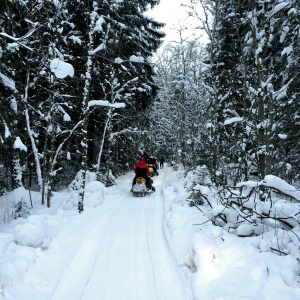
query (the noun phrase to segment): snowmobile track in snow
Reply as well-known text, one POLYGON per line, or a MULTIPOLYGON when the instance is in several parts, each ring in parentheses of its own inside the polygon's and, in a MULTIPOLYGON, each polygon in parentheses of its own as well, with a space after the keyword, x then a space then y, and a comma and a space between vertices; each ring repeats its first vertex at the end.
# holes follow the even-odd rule
MULTIPOLYGON (((118 179, 116 186, 111 187, 104 203, 95 209, 97 213, 78 235, 80 245, 67 267, 51 300, 80 300, 170 300, 188 300, 192 298, 184 283, 165 239, 162 222, 163 214, 163 200, 158 187, 157 192, 142 198, 132 197, 131 193, 127 192, 131 179, 127 175, 118 179)), ((157 181, 161 183, 163 179, 162 175, 157 181)))

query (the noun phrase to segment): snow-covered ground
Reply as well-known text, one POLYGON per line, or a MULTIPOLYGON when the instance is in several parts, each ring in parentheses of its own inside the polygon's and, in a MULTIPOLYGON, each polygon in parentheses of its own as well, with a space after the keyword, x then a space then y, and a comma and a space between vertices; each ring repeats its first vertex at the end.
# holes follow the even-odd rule
MULTIPOLYGON (((92 299, 112 300, 117 299, 176 299, 181 300, 192 299, 187 282, 183 274, 177 266, 166 241, 163 226, 163 198, 162 193, 165 177, 163 171, 161 176, 155 178, 155 184, 157 192, 142 198, 132 197, 130 191, 133 174, 120 177, 117 181, 117 185, 107 189, 97 182, 90 182, 86 194, 87 200, 83 214, 79 214, 76 208, 75 194, 67 191, 55 194, 52 205, 56 208, 35 210, 36 215, 32 215, 26 219, 18 219, 1 231, 1 266, 0 275, 3 299, 55 299, 59 300, 92 299)), ((39 195, 34 192, 33 197, 38 199, 39 195)), ((20 188, 19 193, 25 191, 20 188)))
MULTIPOLYGON (((28 219, 20 218, 2 226, 0 230, 0 299, 29 300, 73 300, 77 299, 96 300, 176 300, 202 299, 207 300, 265 300, 300 299, 299 277, 300 271, 299 262, 291 256, 279 256, 267 251, 259 251, 257 245, 262 242, 255 238, 240 238, 228 233, 221 228, 212 226, 198 209, 189 207, 186 201, 187 193, 183 187, 183 172, 174 172, 171 168, 167 167, 160 170, 160 175, 154 178, 156 192, 143 198, 132 197, 130 190, 133 172, 117 178, 117 185, 107 188, 98 182, 92 181, 87 184, 84 213, 78 214, 76 193, 68 191, 58 192, 54 195, 51 208, 47 209, 39 204, 40 194, 32 192, 33 208, 28 219)), ((29 204, 29 193, 21 188, 13 194, 6 195, 6 202, 9 203, 22 198, 29 204)))

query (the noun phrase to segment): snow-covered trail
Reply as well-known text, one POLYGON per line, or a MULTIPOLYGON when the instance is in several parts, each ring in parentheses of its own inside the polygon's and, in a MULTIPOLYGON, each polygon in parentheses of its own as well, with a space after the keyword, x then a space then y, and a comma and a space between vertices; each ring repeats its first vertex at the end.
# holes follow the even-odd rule
POLYGON ((163 186, 165 171, 161 170, 160 175, 154 178, 154 184, 156 188, 156 192, 143 198, 139 197, 133 197, 129 191, 132 179, 132 173, 118 178, 117 185, 109 188, 109 192, 106 196, 106 203, 110 203, 109 207, 104 205, 99 209, 93 219, 78 235, 80 244, 60 278, 58 285, 51 296, 51 300, 74 300, 78 299, 89 300, 153 300, 157 299, 166 300, 187 300, 192 298, 188 288, 176 265, 165 238, 163 228, 163 200, 161 190, 163 186))

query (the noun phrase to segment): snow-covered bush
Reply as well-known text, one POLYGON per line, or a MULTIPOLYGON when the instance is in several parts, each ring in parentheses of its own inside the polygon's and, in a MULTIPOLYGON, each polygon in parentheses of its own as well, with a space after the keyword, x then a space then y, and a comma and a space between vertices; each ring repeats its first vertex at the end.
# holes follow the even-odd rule
POLYGON ((264 240, 268 239, 273 233, 280 242, 263 244, 261 249, 286 254, 292 252, 295 244, 298 252, 300 245, 300 191, 283 180, 273 175, 267 175, 263 181, 252 181, 242 182, 233 187, 219 193, 221 201, 220 205, 214 204, 212 209, 206 211, 206 215, 215 225, 223 227, 230 232, 242 237, 257 236, 262 236, 264 240))
POLYGON ((256 245, 257 249, 263 252, 271 252, 281 255, 286 255, 291 254, 299 260, 300 238, 300 191, 285 181, 273 175, 268 175, 261 181, 253 181, 241 182, 232 187, 225 186, 217 188, 212 185, 205 167, 197 167, 196 170, 188 172, 184 181, 185 188, 189 193, 188 199, 193 205, 204 204, 204 207, 198 207, 213 225, 221 227, 229 233, 244 238, 248 237, 252 239, 256 236, 259 241, 256 245))
MULTIPOLYGON (((71 191, 73 190, 78 191, 80 189, 81 183, 82 174, 83 170, 80 170, 76 175, 74 180, 72 181, 68 187, 68 190, 71 191)), ((88 183, 92 181, 96 181, 97 179, 96 173, 88 171, 86 171, 86 183, 88 183)))
POLYGON ((111 170, 109 169, 110 170, 106 171, 105 176, 105 181, 106 187, 108 187, 116 184, 115 181, 116 179, 113 174, 111 170))
POLYGON ((27 218, 30 214, 30 209, 28 205, 21 199, 19 202, 14 205, 14 219, 21 218, 19 217, 27 218))
POLYGON ((204 166, 198 166, 193 170, 189 171, 186 175, 184 182, 185 187, 188 192, 190 193, 188 198, 187 201, 189 201, 191 206, 196 205, 210 204, 210 200, 212 191, 212 186, 213 186, 208 169, 207 167, 203 165, 204 166))
POLYGON ((9 223, 13 220, 19 217, 23 217, 26 218, 30 213, 29 202, 30 204, 30 195, 27 190, 23 187, 20 187, 10 192, 6 191, 4 195, 0 196, 0 201, 2 204, 0 208, 0 212, 2 223, 9 223))
MULTIPOLYGON (((85 190, 85 194, 84 205, 87 206, 94 207, 99 205, 104 202, 105 196, 105 188, 104 184, 100 182, 95 180, 90 180, 94 178, 95 177, 91 176, 89 178, 90 181, 86 182, 85 190)), ((72 209, 78 206, 78 190, 76 189, 72 189, 75 187, 78 187, 78 182, 74 181, 75 185, 74 184, 72 188, 69 187, 69 191, 70 193, 67 198, 66 196, 63 200, 62 205, 63 209, 67 210, 72 209)))

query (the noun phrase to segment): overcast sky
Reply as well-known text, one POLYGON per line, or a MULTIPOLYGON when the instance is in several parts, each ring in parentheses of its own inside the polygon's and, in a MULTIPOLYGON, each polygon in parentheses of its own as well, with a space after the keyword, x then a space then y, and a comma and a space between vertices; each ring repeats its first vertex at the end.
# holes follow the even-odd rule
POLYGON ((156 6, 153 10, 148 10, 148 15, 156 20, 167 24, 162 30, 167 34, 164 40, 164 44, 165 44, 171 41, 178 41, 179 39, 178 28, 180 28, 179 24, 184 25, 192 29, 186 30, 184 34, 184 38, 191 38, 200 37, 201 42, 205 43, 208 41, 203 31, 196 30, 195 27, 199 26, 199 21, 196 21, 191 18, 186 19, 188 15, 186 11, 188 9, 180 4, 190 5, 190 0, 160 0, 160 4, 156 6))
POLYGON ((184 7, 181 6, 181 3, 187 4, 191 1, 187 0, 160 0, 160 4, 153 9, 148 12, 148 15, 152 17, 157 21, 161 22, 166 23, 166 26, 162 29, 167 35, 165 39, 167 41, 175 40, 178 39, 178 35, 176 32, 175 28, 179 28, 179 22, 185 24, 186 24, 186 20, 187 14, 184 7))

